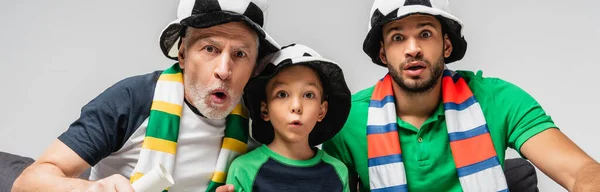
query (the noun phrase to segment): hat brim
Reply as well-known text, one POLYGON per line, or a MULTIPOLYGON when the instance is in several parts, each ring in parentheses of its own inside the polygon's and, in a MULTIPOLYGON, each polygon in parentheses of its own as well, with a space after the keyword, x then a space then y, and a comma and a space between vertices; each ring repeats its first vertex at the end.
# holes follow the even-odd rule
POLYGON ((164 29, 160 39, 160 46, 164 55, 170 59, 177 60, 178 56, 178 45, 182 31, 185 27, 204 28, 208 28, 214 26, 231 22, 237 22, 241 21, 246 23, 256 32, 259 39, 258 58, 259 59, 269 54, 279 50, 279 45, 269 36, 267 32, 262 29, 262 27, 254 22, 249 18, 243 15, 234 12, 226 11, 220 11, 216 12, 212 12, 193 15, 184 19, 179 22, 174 22, 164 29))
POLYGON ((272 142, 274 138, 274 129, 271 122, 262 120, 260 109, 261 105, 261 101, 266 101, 266 85, 269 80, 275 76, 282 70, 288 67, 300 65, 309 67, 317 72, 326 93, 325 99, 328 103, 328 112, 322 121, 317 123, 309 135, 309 145, 314 146, 318 145, 332 138, 341 130, 347 119, 350 111, 351 101, 351 93, 348 88, 341 68, 332 62, 327 62, 322 59, 314 60, 304 57, 302 61, 293 61, 290 59, 285 60, 276 67, 271 64, 267 65, 260 75, 250 80, 246 86, 244 94, 244 102, 250 112, 250 116, 252 119, 252 126, 251 130, 252 136, 255 140, 263 144, 268 144, 272 142))
POLYGON ((451 55, 443 60, 447 64, 457 61, 463 58, 466 52, 467 47, 467 43, 462 34, 462 22, 454 16, 444 11, 426 6, 411 6, 409 7, 404 7, 401 9, 397 9, 386 16, 373 26, 369 31, 363 43, 363 51, 371 58, 373 63, 385 67, 387 66, 380 60, 379 55, 382 38, 382 27, 388 22, 399 20, 414 14, 420 14, 431 15, 437 18, 448 35, 453 47, 451 55))

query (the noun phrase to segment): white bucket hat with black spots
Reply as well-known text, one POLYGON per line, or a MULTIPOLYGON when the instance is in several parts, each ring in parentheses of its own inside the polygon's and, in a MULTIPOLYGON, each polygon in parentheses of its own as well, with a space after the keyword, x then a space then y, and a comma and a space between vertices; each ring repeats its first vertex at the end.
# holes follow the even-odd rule
POLYGON ((177 60, 179 44, 181 37, 185 32, 186 27, 202 28, 206 28, 231 22, 242 21, 248 24, 251 28, 255 30, 259 39, 259 49, 258 58, 259 60, 264 56, 279 50, 280 46, 271 38, 263 28, 267 15, 267 0, 180 0, 177 15, 177 19, 170 23, 163 31, 159 39, 160 47, 164 55, 170 59, 177 60))
POLYGON ((451 55, 443 61, 447 64, 462 59, 466 53, 467 43, 462 33, 463 23, 456 17, 450 13, 448 0, 375 0, 372 6, 369 27, 369 31, 363 43, 363 51, 371 58, 373 62, 381 66, 385 66, 379 58, 380 44, 382 37, 382 27, 389 22, 401 19, 413 14, 422 14, 431 15, 437 18, 442 25, 442 29, 448 36, 452 44, 453 48, 451 55))

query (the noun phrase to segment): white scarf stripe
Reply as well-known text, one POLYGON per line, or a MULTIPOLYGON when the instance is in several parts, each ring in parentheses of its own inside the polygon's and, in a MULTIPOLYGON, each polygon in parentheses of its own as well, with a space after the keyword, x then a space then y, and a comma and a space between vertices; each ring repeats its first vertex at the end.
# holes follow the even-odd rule
POLYGON ((215 170, 227 173, 227 166, 232 162, 234 158, 240 155, 240 154, 234 151, 229 150, 224 148, 222 148, 220 153, 219 154, 218 159, 227 159, 227 161, 220 161, 216 163, 216 167, 215 170))
POLYGON ((155 90, 165 90, 163 91, 155 91, 153 99, 153 101, 162 101, 174 104, 179 104, 184 96, 183 94, 184 90, 183 84, 179 83, 180 82, 166 81, 158 81, 155 90))
POLYGON ((484 114, 483 113, 480 107, 479 103, 476 103, 461 111, 450 110, 446 110, 445 113, 447 117, 446 122, 448 133, 463 132, 468 131, 486 124, 485 118, 480 114, 484 114))
POLYGON ((391 102, 384 105, 384 106, 380 108, 370 107, 368 108, 368 112, 369 116, 367 122, 368 125, 386 125, 390 123, 396 123, 397 118, 395 114, 395 103, 391 102))
POLYGON ((399 162, 395 163, 387 164, 377 166, 369 167, 370 185, 372 190, 383 188, 386 188, 392 186, 404 185, 407 183, 405 175, 405 171, 403 162, 399 162))
POLYGON ((147 173, 149 171, 157 165, 156 163, 160 163, 164 166, 166 170, 168 170, 170 174, 173 174, 174 168, 175 156, 172 154, 166 153, 159 151, 151 150, 142 148, 140 152, 140 157, 139 155, 138 161, 134 169, 133 173, 139 172, 143 173, 147 173))
POLYGON ((492 192, 506 190, 507 188, 505 177, 496 177, 496 175, 503 175, 502 166, 499 165, 483 170, 474 174, 462 177, 459 178, 464 192, 473 192, 488 191, 492 192))

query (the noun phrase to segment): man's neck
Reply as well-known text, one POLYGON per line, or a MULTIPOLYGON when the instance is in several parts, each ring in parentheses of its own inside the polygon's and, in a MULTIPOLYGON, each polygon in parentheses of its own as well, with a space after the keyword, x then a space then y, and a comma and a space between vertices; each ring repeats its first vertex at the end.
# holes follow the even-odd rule
POLYGON ((414 93, 408 92, 404 90, 395 82, 393 82, 393 88, 395 100, 396 110, 397 116, 404 121, 414 126, 419 130, 422 125, 436 110, 439 104, 441 97, 441 81, 438 83, 430 90, 426 92, 420 93, 414 93))
POLYGON ((311 148, 308 143, 308 141, 304 142, 294 143, 287 142, 277 138, 275 138, 267 147, 276 153, 290 159, 299 160, 306 160, 310 159, 314 157, 315 153, 311 148))

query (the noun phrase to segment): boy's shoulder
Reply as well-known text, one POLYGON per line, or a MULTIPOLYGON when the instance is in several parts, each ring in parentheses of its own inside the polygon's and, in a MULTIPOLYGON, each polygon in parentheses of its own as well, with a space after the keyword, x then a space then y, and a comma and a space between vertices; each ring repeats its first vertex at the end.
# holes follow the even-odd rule
POLYGON ((342 164, 343 166, 343 162, 342 162, 338 159, 330 155, 325 151, 321 149, 319 149, 320 152, 321 150, 323 154, 322 159, 324 162, 332 164, 342 164))
POLYGON ((266 161, 269 157, 269 155, 263 152, 261 147, 259 147, 245 154, 243 154, 236 158, 232 161, 232 166, 238 164, 243 164, 243 166, 247 166, 250 165, 255 164, 259 166, 266 161))
POLYGON ((347 174, 348 171, 346 166, 343 162, 336 158, 327 154, 324 150, 318 149, 321 150, 323 154, 322 159, 322 161, 331 165, 339 172, 342 172, 342 174, 347 174))

